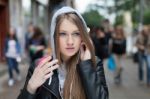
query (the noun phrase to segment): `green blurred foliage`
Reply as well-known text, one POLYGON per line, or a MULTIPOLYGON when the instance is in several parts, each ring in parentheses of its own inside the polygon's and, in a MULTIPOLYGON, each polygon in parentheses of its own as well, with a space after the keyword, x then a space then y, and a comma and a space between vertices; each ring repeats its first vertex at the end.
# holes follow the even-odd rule
POLYGON ((115 9, 117 10, 115 10, 117 13, 125 11, 131 11, 135 9, 138 4, 139 6, 139 0, 114 0, 115 2, 115 9))
POLYGON ((150 23, 150 10, 146 10, 144 14, 144 20, 143 21, 144 25, 149 25, 150 23))
MULTIPOLYGON (((150 24, 150 10, 148 8, 145 12, 144 10, 143 20, 143 24, 146 25, 150 24)), ((132 20, 134 25, 137 26, 139 22, 139 16, 140 12, 138 11, 133 11, 132 14, 132 20)))
POLYGON ((82 14, 82 15, 86 22, 89 27, 92 26, 100 26, 100 23, 104 18, 102 15, 101 16, 97 10, 89 10, 89 11, 82 14))
POLYGON ((116 19, 114 25, 114 26, 123 25, 123 15, 118 15, 117 17, 116 15, 116 19))

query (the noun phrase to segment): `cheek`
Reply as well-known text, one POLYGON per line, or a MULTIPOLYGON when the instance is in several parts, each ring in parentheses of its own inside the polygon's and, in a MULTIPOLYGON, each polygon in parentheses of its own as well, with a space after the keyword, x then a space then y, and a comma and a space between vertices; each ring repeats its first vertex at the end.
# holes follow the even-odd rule
POLYGON ((61 50, 64 45, 64 41, 61 39, 59 39, 59 46, 61 50))
POLYGON ((65 51, 66 43, 64 39, 59 39, 59 49, 61 53, 65 51))
POLYGON ((80 49, 81 41, 80 39, 77 43, 76 41, 76 49, 80 49))

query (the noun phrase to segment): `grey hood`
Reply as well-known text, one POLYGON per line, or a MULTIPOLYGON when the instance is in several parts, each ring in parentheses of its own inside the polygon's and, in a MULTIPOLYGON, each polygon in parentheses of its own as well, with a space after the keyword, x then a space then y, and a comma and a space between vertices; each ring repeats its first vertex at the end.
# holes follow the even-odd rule
POLYGON ((66 6, 67 7, 63 7, 55 12, 52 18, 51 23, 50 32, 50 36, 51 42, 50 40, 51 45, 52 53, 54 60, 56 58, 55 47, 54 40, 54 36, 56 24, 56 20, 59 15, 66 13, 75 13, 79 16, 83 23, 87 31, 87 26, 83 18, 80 13, 76 10, 70 7, 66 6))

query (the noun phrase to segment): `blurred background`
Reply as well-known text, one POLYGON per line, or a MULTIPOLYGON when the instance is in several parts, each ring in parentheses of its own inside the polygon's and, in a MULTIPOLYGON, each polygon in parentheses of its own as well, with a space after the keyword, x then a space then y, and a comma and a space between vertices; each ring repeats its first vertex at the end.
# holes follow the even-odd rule
MULTIPOLYGON (((16 99, 20 91, 24 84, 27 71, 31 62, 35 61, 38 57, 37 50, 38 44, 32 43, 35 39, 34 37, 41 33, 43 37, 44 42, 42 43, 45 49, 42 49, 42 53, 50 53, 49 37, 50 31, 49 29, 52 15, 58 9, 64 6, 70 6, 76 9, 81 13, 85 20, 89 28, 89 35, 93 41, 93 43, 95 46, 95 52, 97 56, 103 60, 105 70, 106 78, 109 90, 110 95, 110 99, 150 99, 150 5, 150 0, 0 0, 0 99, 16 99), (6 49, 8 48, 8 39, 12 33, 16 35, 16 41, 19 45, 19 53, 17 53, 16 63, 17 67, 14 69, 10 70, 10 65, 8 61, 8 54, 6 49), (34 56, 35 53, 37 54, 34 56)), ((10 52, 13 52, 11 48, 10 47, 10 52)), ((42 42, 38 39, 36 39, 40 42, 42 42)))

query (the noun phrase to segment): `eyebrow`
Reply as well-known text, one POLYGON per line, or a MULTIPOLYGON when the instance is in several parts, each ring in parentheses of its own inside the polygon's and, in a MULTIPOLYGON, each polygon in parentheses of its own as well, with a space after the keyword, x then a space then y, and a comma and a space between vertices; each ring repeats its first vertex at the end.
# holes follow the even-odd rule
MULTIPOLYGON (((63 32, 67 33, 68 32, 64 30, 60 30, 59 33, 62 32, 63 32)), ((79 30, 78 30, 76 30, 71 33, 80 32, 79 30)))

